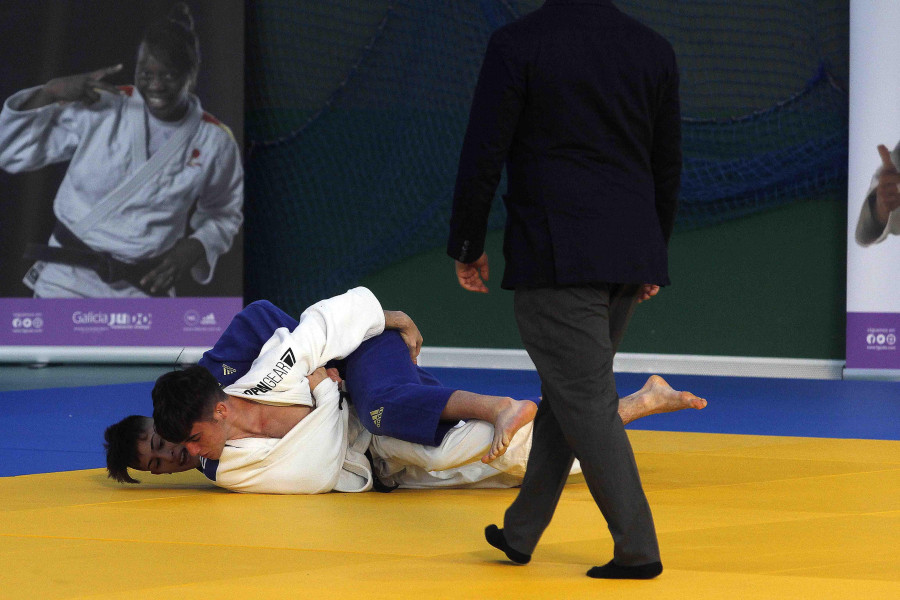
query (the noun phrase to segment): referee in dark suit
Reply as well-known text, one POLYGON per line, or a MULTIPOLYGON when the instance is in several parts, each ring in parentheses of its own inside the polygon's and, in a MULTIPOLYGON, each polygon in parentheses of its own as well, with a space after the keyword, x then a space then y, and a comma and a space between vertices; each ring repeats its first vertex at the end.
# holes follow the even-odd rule
POLYGON ((663 37, 616 9, 609 0, 547 0, 540 9, 492 33, 475 92, 459 165, 448 246, 463 288, 485 293, 489 262, 484 252, 487 216, 505 162, 508 179, 503 288, 515 290, 515 314, 522 340, 541 377, 543 398, 535 420, 533 445, 521 491, 506 512, 502 530, 493 525, 484 530, 488 541, 517 563, 527 563, 555 509, 575 457, 579 458, 586 481, 614 539, 614 559, 587 572, 597 578, 655 578, 662 570, 654 525, 625 429, 616 412, 618 399, 612 367, 614 355, 636 303, 655 295, 661 285, 668 285, 667 245, 673 226, 681 173, 679 82, 674 50, 663 37))

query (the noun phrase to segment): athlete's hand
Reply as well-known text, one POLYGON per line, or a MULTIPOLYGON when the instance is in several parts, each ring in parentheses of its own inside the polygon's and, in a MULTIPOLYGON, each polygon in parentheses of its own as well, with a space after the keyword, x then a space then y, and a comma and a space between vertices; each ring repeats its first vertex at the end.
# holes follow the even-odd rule
POLYGON ((455 265, 457 277, 460 284, 465 290, 482 293, 488 293, 488 289, 484 282, 489 279, 489 264, 487 254, 483 253, 477 260, 471 263, 463 263, 459 261, 455 261, 455 265))
POLYGON ((338 389, 343 392, 346 392, 346 384, 341 377, 337 368, 332 367, 325 369, 327 375, 330 379, 338 384, 338 389))
POLYGON ((100 90, 116 94, 122 93, 116 86, 101 80, 106 77, 122 70, 123 64, 119 64, 85 73, 52 79, 26 101, 22 106, 24 110, 45 106, 54 102, 71 102, 80 101, 88 105, 92 104, 100 99, 100 90))
POLYGON ((401 311, 384 311, 385 319, 385 330, 397 330, 408 347, 412 361, 416 364, 423 342, 423 338, 416 325, 410 317, 401 311))
POLYGON ((900 174, 891 159, 890 151, 883 145, 879 145, 877 149, 881 158, 882 168, 878 177, 876 192, 875 211, 877 219, 881 225, 886 225, 892 211, 900 207, 900 174))
POLYGON ((423 342, 423 337, 415 324, 411 319, 407 317, 408 321, 407 325, 399 330, 400 334, 407 346, 410 352, 410 356, 413 363, 417 363, 417 358, 421 350, 423 342))
POLYGON ((181 280, 198 261, 204 257, 204 249, 201 243, 193 238, 182 238, 164 256, 160 264, 144 276, 140 281, 140 287, 153 293, 168 290, 181 280))
POLYGON ((329 378, 325 368, 319 366, 314 372, 307 376, 310 391, 312 392, 322 381, 329 378))

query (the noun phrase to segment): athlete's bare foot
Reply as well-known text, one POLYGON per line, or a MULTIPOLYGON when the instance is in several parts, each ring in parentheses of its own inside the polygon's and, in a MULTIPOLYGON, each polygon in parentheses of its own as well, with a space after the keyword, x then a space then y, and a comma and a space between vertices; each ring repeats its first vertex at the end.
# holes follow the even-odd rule
POLYGON ((647 415, 678 411, 684 409, 691 408, 699 410, 707 406, 707 401, 687 391, 679 391, 674 389, 661 377, 657 375, 652 375, 638 392, 620 400, 619 414, 625 424, 647 415))
POLYGON ((494 438, 489 453, 481 459, 483 463, 489 463, 503 455, 506 451, 515 434, 520 428, 534 419, 537 409, 537 404, 529 400, 516 400, 508 398, 508 404, 498 412, 494 424, 494 438))

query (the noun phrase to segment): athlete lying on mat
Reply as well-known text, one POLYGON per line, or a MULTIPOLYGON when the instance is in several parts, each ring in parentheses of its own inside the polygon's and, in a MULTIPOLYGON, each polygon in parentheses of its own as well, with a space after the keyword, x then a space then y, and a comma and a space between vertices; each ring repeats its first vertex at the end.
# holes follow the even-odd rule
MULTIPOLYGON (((448 433, 440 447, 431 447, 373 435, 368 449, 373 461, 376 489, 397 486, 406 488, 455 487, 503 488, 518 486, 525 471, 531 435, 531 423, 525 425, 515 437, 507 453, 489 465, 478 461, 481 450, 492 438, 492 427, 479 420, 459 425, 448 433)), ((110 477, 122 482, 139 483, 128 474, 128 468, 159 474, 170 474, 196 468, 218 485, 237 491, 272 493, 276 490, 261 487, 256 490, 252 481, 231 484, 230 475, 233 470, 229 463, 234 458, 240 465, 243 449, 239 446, 224 448, 218 461, 190 454, 184 444, 174 444, 165 440, 154 431, 152 418, 133 415, 106 429, 107 467, 110 477)), ((660 377, 654 375, 649 378, 642 389, 619 400, 619 414, 625 424, 649 415, 691 408, 703 408, 707 402, 689 393, 674 390, 660 377)), ((286 487, 297 486, 289 469, 282 484, 286 487)), ((307 469, 299 468, 296 478, 307 477, 307 469)), ((266 440, 271 447, 283 442, 279 440, 266 440)), ((572 473, 581 471, 576 460, 572 473)), ((349 418, 355 418, 351 409, 349 418)))
MULTIPOLYGON (((429 374, 414 364, 423 340, 413 321, 401 311, 384 311, 373 293, 361 286, 308 307, 297 321, 267 301, 256 302, 239 313, 213 348, 200 362, 220 381, 227 395, 252 401, 254 408, 270 405, 291 407, 283 412, 260 408, 272 422, 252 435, 280 438, 291 428, 277 424, 280 418, 293 424, 310 413, 314 403, 305 376, 334 359, 343 359, 333 364, 341 371, 362 426, 372 433, 428 445, 439 445, 444 434, 460 419, 482 419, 496 426, 493 441, 483 459, 488 462, 502 455, 517 429, 533 419, 537 405, 532 401, 477 394, 443 387, 429 374), (380 335, 387 329, 397 330, 390 335, 380 335)), ((163 417, 155 419, 157 430, 167 439, 178 442, 188 439, 193 420, 199 420, 200 414, 186 414, 181 388, 187 381, 182 374, 170 373, 161 377, 154 389, 154 407, 163 417)))
MULTIPOLYGON (((216 379, 199 367, 162 376, 153 393, 157 413, 168 414, 169 424, 156 422, 158 431, 172 439, 187 440, 196 424, 211 439, 187 443, 188 448, 206 457, 205 472, 220 485, 236 490, 293 493, 311 493, 330 490, 361 491, 372 487, 372 470, 363 453, 370 448, 380 476, 406 486, 478 483, 489 487, 515 485, 518 480, 497 482, 494 476, 523 466, 531 435, 519 435, 516 454, 490 468, 469 464, 461 474, 452 469, 477 460, 476 453, 492 449, 485 458, 492 461, 504 453, 516 430, 531 421, 534 403, 441 388, 432 376, 412 363, 422 339, 407 316, 392 312, 390 320, 401 332, 379 335, 387 315, 368 290, 360 288, 310 307, 298 322, 267 302, 254 303, 236 317, 217 344, 199 361, 216 379), (355 410, 345 411, 332 381, 317 385, 323 376, 313 375, 317 404, 311 401, 305 373, 332 357, 350 354, 339 365, 345 376, 355 410), (483 415, 488 406, 487 416, 504 427, 504 410, 520 419, 498 437, 490 424, 474 420, 457 426, 458 419, 483 415)), ((702 400, 652 379, 643 390, 643 400, 656 402, 644 414, 693 406, 702 407, 702 400)), ((110 462, 110 476, 130 481, 125 466, 146 463, 120 460, 134 445, 136 427, 132 422, 130 439, 107 432, 108 449, 126 448, 109 454, 120 458, 110 462)))

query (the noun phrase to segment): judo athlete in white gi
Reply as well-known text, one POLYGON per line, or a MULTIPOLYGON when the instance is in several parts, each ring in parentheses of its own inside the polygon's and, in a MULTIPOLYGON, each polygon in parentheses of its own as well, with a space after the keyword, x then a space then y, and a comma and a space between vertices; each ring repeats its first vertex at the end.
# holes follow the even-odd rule
POLYGON ((199 99, 191 93, 200 65, 199 45, 187 5, 177 4, 171 16, 148 27, 138 49, 134 86, 115 87, 102 79, 122 69, 121 65, 52 80, 44 85, 20 91, 7 99, 0 114, 0 168, 11 173, 35 170, 50 164, 69 161, 69 166, 52 205, 57 223, 47 245, 30 244, 24 257, 37 260, 24 279, 37 297, 144 297, 148 295, 174 295, 174 285, 189 274, 201 285, 211 282, 218 257, 227 252, 242 222, 243 174, 239 149, 229 129, 202 109, 199 99))
MULTIPOLYGON (((335 384, 319 370, 305 379, 312 383, 316 407, 299 418, 296 413, 288 418, 286 433, 275 438, 243 437, 238 414, 242 405, 262 406, 231 394, 245 392, 258 378, 256 361, 248 374, 232 384, 221 380, 237 369, 245 369, 248 348, 259 347, 262 332, 293 320, 267 302, 252 304, 235 319, 214 349, 205 354, 201 363, 225 385, 226 401, 214 405, 218 415, 197 425, 203 439, 177 444, 168 443, 152 429, 153 420, 133 415, 108 429, 106 435, 109 476, 121 481, 136 482, 127 473, 127 467, 159 473, 187 470, 198 465, 188 452, 206 455, 200 458, 201 470, 218 485, 234 490, 273 493, 314 493, 326 491, 366 491, 374 486, 429 487, 508 487, 520 484, 531 439, 530 422, 520 428, 505 453, 488 465, 478 460, 495 441, 492 425, 481 420, 447 425, 435 445, 418 444, 366 431, 360 424, 358 404, 343 408, 335 384), (231 344, 242 339, 244 350, 231 344)), ((407 347, 394 332, 368 338, 348 359, 346 369, 351 397, 369 396, 361 404, 379 403, 394 393, 412 400, 411 388, 420 396, 423 386, 441 390, 436 381, 416 380, 421 370, 412 365, 407 347), (386 386, 371 375, 379 369, 391 371, 386 386), (352 385, 354 378, 364 380, 375 392, 352 385)), ((360 287, 344 295, 322 302, 305 312, 294 332, 328 331, 329 336, 340 329, 334 315, 344 310, 362 321, 354 338, 367 333, 366 312, 372 320, 380 309, 377 303, 365 308, 375 297, 360 287)), ((641 391, 621 400, 620 413, 625 423, 649 414, 705 405, 705 401, 689 393, 672 390, 661 378, 653 376, 641 391)), ((265 344, 260 359, 268 353, 284 358, 290 352, 290 361, 281 360, 279 378, 297 371, 302 349, 297 343, 286 349, 282 343, 289 330, 284 326, 265 344)), ((292 393, 278 382, 269 381, 247 398, 255 401, 261 393, 292 393)), ((396 403, 379 412, 382 419, 391 419, 396 403)), ((192 383, 187 395, 207 393, 192 383)), ((205 386, 217 392, 214 380, 205 386)), ((411 435, 401 427, 399 435, 411 435)), ((431 436, 437 429, 431 421, 431 436)), ((369 424, 376 431, 381 425, 369 424)))
MULTIPOLYGON (((473 453, 467 444, 458 444, 455 448, 449 442, 438 447, 430 447, 398 441, 391 442, 374 435, 369 451, 375 470, 373 489, 377 491, 391 491, 396 486, 402 488, 501 488, 519 486, 527 464, 526 447, 530 447, 532 426, 529 422, 517 433, 508 451, 499 459, 487 465, 479 461, 480 451, 473 453), (458 467, 441 470, 443 466, 467 461, 458 467)), ((217 480, 217 469, 228 470, 228 454, 224 453, 226 464, 222 467, 222 460, 208 460, 190 454, 185 445, 168 442, 156 433, 152 417, 132 415, 106 429, 107 468, 109 477, 123 483, 141 483, 129 474, 129 469, 161 475, 197 469, 214 483, 224 487, 222 481, 217 480)), ((660 376, 650 376, 644 387, 636 393, 620 399, 619 414, 625 424, 649 415, 691 408, 699 409, 705 406, 705 401, 687 392, 674 391, 660 376)), ((265 492, 263 488, 235 490, 249 492, 265 492)), ((580 471, 576 460, 572 473, 580 471)), ((289 480, 295 476, 287 472, 286 476, 289 480)))
POLYGON ((356 288, 342 295, 320 302, 303 312, 295 329, 279 328, 264 345, 246 375, 220 390, 203 368, 168 373, 159 378, 153 392, 155 427, 166 440, 184 442, 189 451, 208 459, 221 459, 215 479, 230 489, 292 493, 315 493, 325 491, 365 491, 372 487, 372 469, 365 455, 374 433, 437 445, 445 441, 443 433, 462 418, 483 419, 495 426, 474 423, 463 428, 467 431, 478 426, 491 434, 474 451, 481 451, 487 463, 503 455, 517 430, 532 420, 537 407, 532 401, 468 393, 422 382, 405 343, 393 332, 383 336, 387 315, 369 289, 356 288), (346 358, 348 387, 358 419, 350 420, 351 411, 342 404, 335 382, 320 382, 313 398, 307 377, 330 360, 346 358), (369 360, 379 360, 392 347, 401 351, 384 360, 382 369, 355 369, 354 362, 360 351, 375 345, 379 350, 364 356, 369 360), (358 387, 367 374, 372 376, 365 389, 358 387), (288 473, 293 477, 293 486, 285 489, 288 473), (206 435, 192 431, 210 426, 206 435), (403 365, 410 367, 406 374, 398 371, 403 365), (237 461, 237 454, 245 458, 245 465, 237 461), (281 443, 273 442, 262 438, 279 438, 281 443), (371 433, 359 424, 371 426, 371 433), (223 469, 223 461, 233 468, 223 469))
POLYGON ((889 234, 900 235, 900 169, 900 143, 891 153, 884 144, 877 147, 882 164, 874 176, 859 216, 855 237, 858 244, 862 246, 869 246, 884 241, 889 234))

